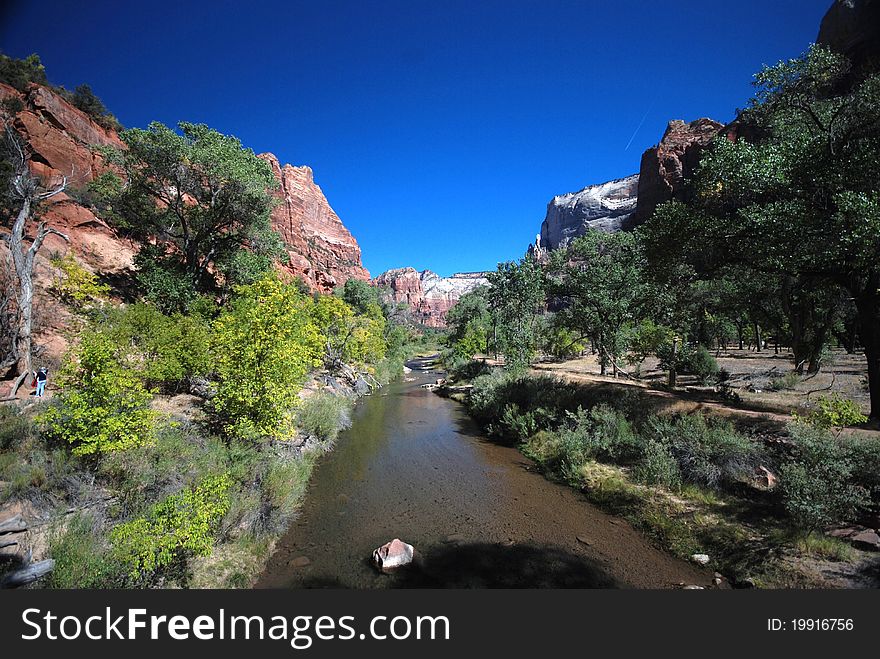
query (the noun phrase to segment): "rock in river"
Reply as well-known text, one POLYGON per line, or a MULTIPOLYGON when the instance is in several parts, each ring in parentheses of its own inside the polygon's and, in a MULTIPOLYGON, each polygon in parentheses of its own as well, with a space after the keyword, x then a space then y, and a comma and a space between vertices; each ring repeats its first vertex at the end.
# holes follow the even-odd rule
POLYGON ((397 538, 378 548, 373 552, 372 557, 374 565, 380 570, 384 572, 389 572, 406 565, 412 562, 414 554, 414 547, 404 542, 397 538))

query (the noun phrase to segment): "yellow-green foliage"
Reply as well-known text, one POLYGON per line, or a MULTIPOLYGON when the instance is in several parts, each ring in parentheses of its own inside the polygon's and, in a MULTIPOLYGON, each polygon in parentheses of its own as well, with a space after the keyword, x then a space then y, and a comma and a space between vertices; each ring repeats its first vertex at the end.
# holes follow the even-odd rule
POLYGON ((286 285, 271 275, 253 284, 239 287, 230 307, 214 322, 217 392, 212 402, 214 409, 224 421, 226 432, 236 436, 287 438, 292 434, 294 423, 294 409, 298 402, 297 394, 308 372, 321 364, 320 357, 325 340, 312 320, 313 301, 293 287, 286 285))
POLYGON ((89 302, 106 298, 110 290, 108 285, 99 283, 98 278, 79 264, 73 255, 69 253, 65 256, 52 258, 50 263, 61 271, 61 279, 56 284, 55 288, 62 299, 76 307, 82 307, 89 302))
POLYGON ((168 566, 177 559, 187 554, 202 556, 209 555, 213 546, 216 527, 230 507, 229 493, 231 479, 228 473, 206 477, 199 485, 168 497, 154 506, 147 514, 115 527, 110 534, 113 556, 129 566, 132 577, 151 573, 158 569, 168 566))
POLYGON ((102 331, 108 333, 118 345, 128 345, 136 355, 145 380, 150 383, 171 385, 193 376, 203 376, 210 372, 212 365, 211 342, 211 327, 201 316, 176 313, 169 316, 163 314, 155 307, 145 304, 134 304, 111 312, 102 327, 102 331))
POLYGON ((379 305, 374 303, 368 304, 366 314, 358 315, 353 308, 341 299, 334 296, 321 296, 316 300, 312 313, 316 325, 325 338, 325 360, 330 363, 339 362, 374 363, 380 361, 384 356, 387 348, 384 336, 385 330, 385 318, 379 305))
POLYGON ((803 418, 794 415, 796 420, 802 420, 814 426, 821 428, 830 428, 835 427, 840 428, 866 422, 868 418, 862 414, 858 404, 835 393, 829 397, 821 396, 817 401, 817 408, 803 418))
POLYGON ((151 394, 144 386, 138 373, 110 338, 98 332, 90 331, 82 335, 80 343, 73 351, 58 377, 61 392, 54 404, 41 417, 49 435, 72 445, 74 454, 83 455, 126 449, 152 441, 155 413, 149 409, 151 394))

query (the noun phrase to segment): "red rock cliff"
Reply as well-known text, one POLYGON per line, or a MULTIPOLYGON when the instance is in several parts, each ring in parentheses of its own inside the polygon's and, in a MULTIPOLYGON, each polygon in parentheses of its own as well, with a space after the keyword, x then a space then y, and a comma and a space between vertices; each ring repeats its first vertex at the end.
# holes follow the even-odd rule
POLYGON ((306 166, 296 167, 289 165, 281 166, 276 156, 269 153, 260 156, 269 164, 280 186, 276 193, 279 202, 272 214, 272 226, 281 236, 288 250, 289 264, 282 266, 285 270, 305 281, 313 289, 327 294, 350 278, 369 281, 369 272, 362 266, 360 248, 354 238, 330 206, 321 189, 314 181, 312 169, 306 166))
POLYGON ((639 175, 636 210, 626 228, 637 226, 647 220, 658 204, 675 199, 681 199, 685 180, 692 175, 705 148, 723 127, 720 123, 708 118, 701 118, 689 123, 679 120, 671 120, 659 144, 646 150, 642 156, 639 175))
POLYGON ((446 327, 446 314, 463 295, 488 282, 484 273, 456 273, 449 277, 442 277, 429 270, 419 272, 410 267, 388 270, 375 278, 372 284, 388 290, 388 294, 392 301, 406 304, 409 308, 412 320, 428 327, 446 327))

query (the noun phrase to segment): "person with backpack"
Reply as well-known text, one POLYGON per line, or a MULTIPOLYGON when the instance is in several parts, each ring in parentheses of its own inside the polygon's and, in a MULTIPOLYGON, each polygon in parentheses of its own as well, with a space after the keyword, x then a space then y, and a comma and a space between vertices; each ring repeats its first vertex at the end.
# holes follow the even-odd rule
POLYGON ((45 367, 41 367, 35 374, 34 379, 36 386, 35 397, 42 397, 48 380, 48 369, 45 367))

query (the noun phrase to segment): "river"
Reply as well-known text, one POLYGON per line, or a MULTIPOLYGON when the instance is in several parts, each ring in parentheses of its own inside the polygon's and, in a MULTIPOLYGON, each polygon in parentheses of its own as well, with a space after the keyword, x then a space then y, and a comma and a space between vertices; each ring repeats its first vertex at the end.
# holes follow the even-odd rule
POLYGON ((546 480, 518 450, 489 442, 459 404, 420 387, 438 377, 427 362, 414 362, 415 370, 403 380, 391 384, 357 402, 351 428, 339 435, 335 448, 321 459, 315 470, 300 515, 279 542, 256 587, 293 588, 326 587, 365 588, 412 587, 612 587, 669 588, 682 583, 708 585, 712 574, 656 550, 625 521, 602 513, 574 489, 546 480), (417 563, 390 575, 381 574, 370 565, 371 551, 396 537, 416 546, 417 563))

